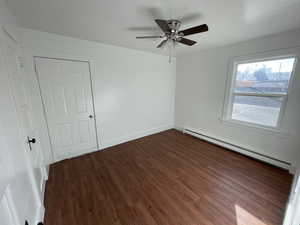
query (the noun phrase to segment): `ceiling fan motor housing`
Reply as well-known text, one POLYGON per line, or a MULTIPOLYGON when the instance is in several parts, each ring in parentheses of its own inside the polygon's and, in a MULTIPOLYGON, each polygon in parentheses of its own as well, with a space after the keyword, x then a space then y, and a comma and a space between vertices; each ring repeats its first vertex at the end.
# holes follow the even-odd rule
POLYGON ((171 19, 172 20, 168 20, 167 22, 170 29, 170 33, 166 33, 167 37, 170 39, 175 41, 176 40, 181 38, 178 33, 179 29, 181 25, 181 22, 179 20, 171 19))
POLYGON ((173 20, 168 20, 167 22, 171 30, 171 31, 175 32, 179 32, 178 31, 180 27, 181 23, 179 20, 171 19, 173 20))

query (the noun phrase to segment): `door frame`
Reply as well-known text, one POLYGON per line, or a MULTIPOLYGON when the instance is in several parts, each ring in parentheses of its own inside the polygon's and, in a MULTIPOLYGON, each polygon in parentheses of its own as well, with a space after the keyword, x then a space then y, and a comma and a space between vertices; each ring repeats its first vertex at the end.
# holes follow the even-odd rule
MULTIPOLYGON (((62 159, 56 159, 54 152, 52 140, 50 135, 49 126, 47 115, 46 113, 45 102, 43 98, 42 93, 40 82, 40 79, 37 68, 37 64, 36 59, 47 59, 67 61, 78 62, 83 62, 88 64, 89 74, 90 87, 91 91, 92 101, 93 114, 94 118, 94 126, 97 146, 96 147, 98 151, 100 148, 99 140, 98 136, 97 121, 95 110, 95 100, 93 86, 93 82, 92 78, 90 61, 86 60, 82 60, 74 59, 59 57, 51 57, 34 55, 33 57, 34 67, 36 78, 37 79, 39 92, 42 104, 44 117, 46 122, 47 131, 49 140, 50 140, 50 144, 53 162, 59 161, 62 159)), ((72 155, 70 158, 75 157, 77 157, 72 155)))

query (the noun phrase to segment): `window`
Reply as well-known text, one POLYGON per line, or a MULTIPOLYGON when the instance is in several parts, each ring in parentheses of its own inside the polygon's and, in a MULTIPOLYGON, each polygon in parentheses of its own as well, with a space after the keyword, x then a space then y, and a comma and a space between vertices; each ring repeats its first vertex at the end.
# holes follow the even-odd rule
POLYGON ((286 104, 290 82, 294 69, 296 58, 294 57, 288 57, 280 58, 272 58, 261 60, 257 60, 238 62, 234 63, 234 71, 233 76, 234 78, 232 82, 228 102, 227 119, 231 121, 252 125, 261 126, 272 128, 279 128, 280 120, 286 104))

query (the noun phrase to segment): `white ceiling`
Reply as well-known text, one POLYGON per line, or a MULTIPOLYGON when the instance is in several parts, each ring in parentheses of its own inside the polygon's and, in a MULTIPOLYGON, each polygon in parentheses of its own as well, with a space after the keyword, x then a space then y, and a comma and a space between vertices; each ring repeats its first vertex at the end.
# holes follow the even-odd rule
POLYGON ((8 3, 11 10, 19 19, 24 27, 58 34, 120 46, 159 53, 167 53, 162 50, 155 47, 160 42, 156 40, 136 40, 134 36, 160 34, 159 28, 154 24, 154 18, 168 19, 173 18, 177 19, 186 18, 186 22, 181 26, 184 28, 205 23, 209 25, 210 31, 199 35, 189 36, 190 39, 196 40, 198 44, 192 47, 178 45, 177 54, 193 51, 203 48, 215 47, 251 39, 258 37, 293 29, 300 27, 300 0, 179 0, 9 0, 8 3))

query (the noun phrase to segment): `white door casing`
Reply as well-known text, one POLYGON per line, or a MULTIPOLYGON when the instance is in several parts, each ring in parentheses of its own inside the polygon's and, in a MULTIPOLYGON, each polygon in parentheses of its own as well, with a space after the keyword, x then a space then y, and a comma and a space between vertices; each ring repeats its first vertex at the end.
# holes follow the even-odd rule
POLYGON ((39 80, 41 93, 43 102, 54 156, 56 161, 78 155, 97 150, 98 148, 95 121, 93 101, 89 64, 88 62, 67 60, 36 57, 35 59, 37 75, 39 80))

